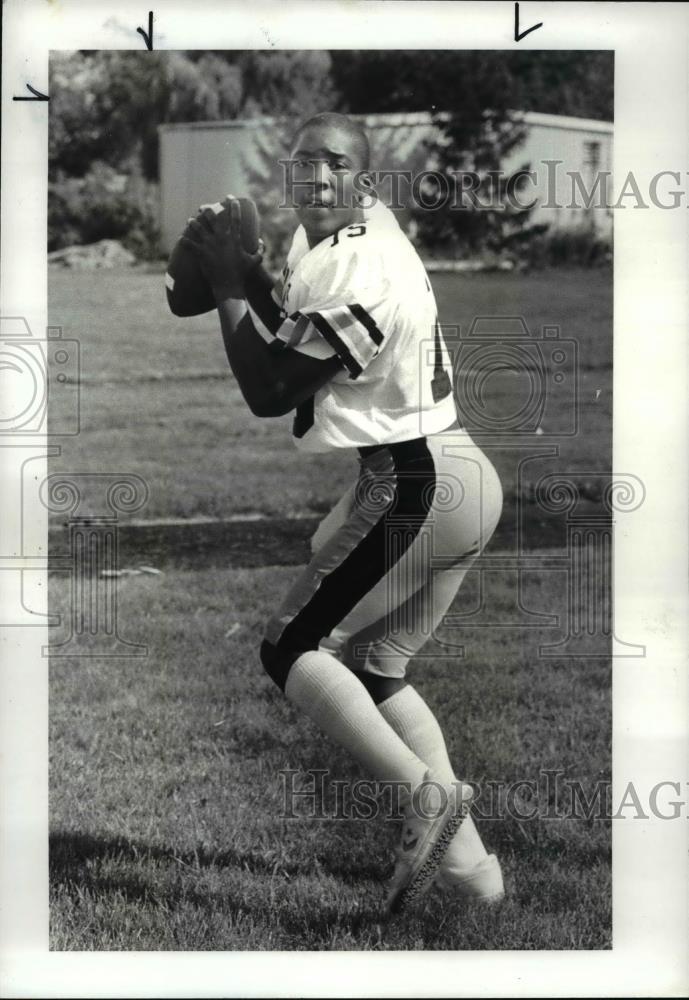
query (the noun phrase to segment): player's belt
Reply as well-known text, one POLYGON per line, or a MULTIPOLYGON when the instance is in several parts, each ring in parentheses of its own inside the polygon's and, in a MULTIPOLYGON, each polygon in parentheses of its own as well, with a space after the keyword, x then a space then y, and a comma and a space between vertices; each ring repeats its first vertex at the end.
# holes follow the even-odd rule
POLYGON ((365 458, 382 451, 388 451, 394 459, 403 461, 418 457, 422 457, 428 454, 426 441, 426 437, 420 437, 415 439, 411 439, 406 441, 388 444, 379 444, 359 447, 358 452, 361 458, 365 458))

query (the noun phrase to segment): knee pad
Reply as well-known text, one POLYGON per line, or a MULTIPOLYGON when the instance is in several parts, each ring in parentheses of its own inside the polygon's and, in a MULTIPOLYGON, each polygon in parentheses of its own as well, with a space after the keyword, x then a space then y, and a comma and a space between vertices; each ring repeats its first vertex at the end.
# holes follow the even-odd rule
POLYGON ((367 690, 375 704, 379 705, 395 694, 403 688, 407 686, 408 682, 403 678, 386 677, 361 671, 351 671, 357 677, 367 690))

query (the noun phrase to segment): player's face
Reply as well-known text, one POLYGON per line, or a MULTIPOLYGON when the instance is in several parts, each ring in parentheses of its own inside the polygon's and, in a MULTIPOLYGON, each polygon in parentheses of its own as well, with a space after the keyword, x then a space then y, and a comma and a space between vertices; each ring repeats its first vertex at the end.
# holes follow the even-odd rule
POLYGON ((309 245, 313 246, 342 228, 362 219, 363 215, 358 200, 360 196, 354 186, 355 176, 363 170, 356 145, 347 134, 328 126, 310 127, 298 135, 291 153, 292 194, 297 215, 307 234, 309 245))

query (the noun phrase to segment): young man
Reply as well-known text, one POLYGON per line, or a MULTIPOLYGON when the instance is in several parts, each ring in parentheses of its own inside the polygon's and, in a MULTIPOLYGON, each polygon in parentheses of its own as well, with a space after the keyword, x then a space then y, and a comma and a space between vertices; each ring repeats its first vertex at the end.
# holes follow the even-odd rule
POLYGON ((260 655, 265 668, 290 700, 355 756, 375 780, 399 782, 403 791, 404 823, 387 907, 393 912, 414 901, 433 881, 464 896, 495 900, 504 893, 499 863, 484 848, 467 810, 471 789, 456 780, 436 718, 418 693, 405 680, 406 666, 442 619, 469 567, 492 534, 502 509, 502 492, 494 468, 457 423, 449 357, 441 337, 433 293, 421 261, 389 210, 378 202, 370 210, 369 141, 360 126, 342 115, 320 114, 300 126, 291 151, 291 182, 299 224, 280 280, 275 287, 260 266, 260 256, 244 253, 239 240, 239 205, 232 200, 230 226, 207 208, 187 228, 187 236, 215 293, 228 360, 249 406, 256 416, 276 416, 296 410, 293 431, 298 448, 306 452, 356 447, 360 457, 360 477, 316 532, 312 559, 267 627, 260 655))

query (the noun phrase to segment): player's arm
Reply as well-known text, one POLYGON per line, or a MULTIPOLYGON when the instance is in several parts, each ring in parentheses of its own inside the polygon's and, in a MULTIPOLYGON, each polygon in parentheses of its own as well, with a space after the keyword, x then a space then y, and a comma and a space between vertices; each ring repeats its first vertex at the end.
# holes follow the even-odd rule
POLYGON ((224 344, 229 363, 246 401, 254 415, 262 417, 275 417, 289 413, 329 381, 343 367, 339 358, 316 359, 302 354, 286 346, 279 339, 269 343, 258 333, 252 322, 244 299, 225 296, 220 288, 216 294, 224 344))
POLYGON ((252 306, 260 316, 262 311, 273 312, 264 321, 268 329, 273 329, 279 309, 269 296, 270 276, 260 266, 260 254, 247 254, 241 245, 239 205, 234 200, 230 205, 230 227, 211 211, 204 211, 188 227, 183 241, 195 252, 216 299, 227 356, 244 397, 253 413, 260 416, 279 416, 287 413, 311 396, 342 367, 336 358, 316 359, 292 350, 281 341, 267 342, 255 328, 247 309, 246 298, 251 296, 252 306))
POLYGON ((275 333, 282 320, 281 310, 272 294, 274 283, 272 276, 267 272, 261 263, 249 269, 244 278, 244 290, 246 298, 254 312, 269 331, 275 333))

